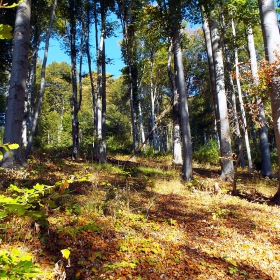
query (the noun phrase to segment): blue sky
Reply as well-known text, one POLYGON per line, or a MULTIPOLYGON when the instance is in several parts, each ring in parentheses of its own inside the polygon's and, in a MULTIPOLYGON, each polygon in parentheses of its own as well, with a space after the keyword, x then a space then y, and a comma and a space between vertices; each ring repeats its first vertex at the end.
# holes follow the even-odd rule
MULTIPOLYGON (((106 39, 106 47, 105 45, 106 52, 106 56, 112 60, 112 64, 106 66, 106 72, 109 74, 114 75, 115 78, 119 77, 121 74, 120 70, 123 68, 124 64, 121 58, 121 52, 120 47, 118 41, 122 40, 120 32, 116 32, 117 37, 113 37, 106 39)), ((55 61, 58 62, 66 62, 70 64, 70 57, 62 50, 59 42, 51 38, 48 55, 47 64, 50 64, 55 61)), ((83 66, 83 72, 88 72, 88 67, 86 62, 83 66)), ((39 53, 39 57, 43 60, 44 50, 40 50, 39 53)), ((95 65, 92 65, 92 69, 94 72, 96 68, 95 65)), ((95 53, 95 47, 92 51, 92 55, 96 54, 95 53)), ((43 44, 42 49, 45 48, 43 44)))

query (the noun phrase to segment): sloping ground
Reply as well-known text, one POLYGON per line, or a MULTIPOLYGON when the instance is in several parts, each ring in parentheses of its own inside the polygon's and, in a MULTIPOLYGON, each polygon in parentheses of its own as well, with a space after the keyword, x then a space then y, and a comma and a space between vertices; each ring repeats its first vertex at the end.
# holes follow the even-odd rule
POLYGON ((36 209, 47 216, 38 220, 34 224, 34 216, 31 220, 28 210, 20 217, 14 214, 2 219, 0 228, 1 240, 0 249, 11 251, 16 247, 23 255, 27 252, 32 254, 34 263, 38 263, 42 272, 36 279, 66 279, 86 279, 246 279, 280 279, 280 212, 277 206, 267 205, 265 197, 275 190, 275 180, 265 180, 256 175, 242 174, 240 185, 242 196, 260 201, 258 194, 260 188, 265 194, 262 204, 253 202, 229 195, 230 183, 218 182, 223 192, 219 195, 214 195, 211 189, 218 176, 217 170, 198 168, 194 169, 195 179, 192 183, 184 184, 178 179, 180 171, 170 165, 163 159, 153 167, 152 159, 148 160, 150 165, 129 163, 125 168, 120 164, 100 166, 83 162, 75 163, 65 160, 39 162, 34 158, 26 169, 12 170, 1 170, 1 182, 3 195, 13 195, 4 191, 11 183, 23 188, 30 188, 38 183, 57 186, 40 198, 40 204, 36 209), (68 261, 60 252, 65 248, 71 252, 68 261))

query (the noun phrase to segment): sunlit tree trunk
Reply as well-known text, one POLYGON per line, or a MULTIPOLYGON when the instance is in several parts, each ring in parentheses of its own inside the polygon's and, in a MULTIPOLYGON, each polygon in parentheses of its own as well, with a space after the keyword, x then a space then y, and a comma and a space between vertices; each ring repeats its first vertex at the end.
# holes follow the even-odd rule
MULTIPOLYGON (((145 135, 143 125, 143 119, 142 110, 141 103, 140 101, 138 105, 139 107, 139 124, 140 130, 141 142, 142 144, 145 140, 145 135)), ((143 150, 145 151, 146 147, 145 143, 143 146, 143 150)))
MULTIPOLYGON (((234 82, 232 76, 232 69, 231 64, 230 53, 228 47, 227 42, 224 42, 225 58, 226 64, 226 68, 228 76, 229 89, 231 96, 231 109, 230 107, 228 108, 232 110, 231 111, 233 123, 232 128, 233 126, 233 132, 236 136, 236 143, 238 150, 238 155, 240 155, 240 161, 239 161, 242 168, 246 167, 245 166, 245 163, 243 153, 242 137, 241 135, 238 116, 236 101, 235 91, 234 82)), ((225 32, 226 27, 225 29, 224 17, 223 20, 223 31, 225 32)))
POLYGON ((183 56, 181 48, 181 44, 180 35, 178 28, 174 28, 172 33, 172 37, 174 49, 174 58, 176 69, 176 82, 179 94, 180 111, 181 129, 182 140, 183 146, 183 162, 182 175, 184 180, 188 181, 192 180, 193 176, 192 171, 192 151, 191 134, 189 120, 189 115, 187 101, 187 97, 185 80, 183 62, 183 56))
MULTIPOLYGON (((155 104, 156 94, 153 83, 153 71, 154 61, 153 63, 154 58, 153 57, 153 53, 151 53, 150 58, 151 62, 150 63, 150 89, 151 107, 151 123, 152 129, 155 125, 155 121, 156 117, 155 112, 155 104)), ((152 131, 153 141, 153 146, 154 150, 158 150, 158 141, 157 136, 156 129, 152 131)))
MULTIPOLYGON (((260 13, 262 29, 266 58, 270 63, 274 62, 279 54, 280 44, 280 38, 278 25, 276 12, 273 0, 258 0, 259 5, 260 13)), ((279 77, 273 79, 274 81, 273 90, 270 95, 271 99, 272 116, 274 125, 274 130, 276 142, 278 153, 278 164, 280 167, 280 84, 279 77)), ((279 186, 278 190, 273 198, 276 204, 280 205, 280 179, 279 182, 279 186)), ((280 168, 279 170, 279 177, 280 175, 280 168)))
POLYGON ((219 119, 218 114, 218 108, 217 103, 218 105, 217 99, 216 88, 216 84, 215 69, 213 55, 212 45, 211 38, 211 34, 208 17, 205 11, 203 6, 201 6, 202 16, 203 22, 202 27, 203 29, 206 46, 209 70, 210 75, 211 89, 214 101, 215 119, 215 129, 217 133, 216 136, 218 143, 219 143, 220 136, 219 135, 221 130, 220 129, 220 122, 217 120, 219 119))
POLYGON ((12 151, 12 155, 11 158, 9 152, 4 152, 2 167, 12 167, 13 163, 17 162, 21 163, 23 159, 21 146, 22 144, 22 129, 24 113, 25 102, 26 82, 28 70, 29 40, 31 8, 31 0, 25 0, 17 7, 14 33, 13 54, 9 93, 7 99, 5 127, 3 143, 15 143, 19 144, 19 148, 12 151))
MULTIPOLYGON (((235 66, 236 80, 239 103, 241 114, 242 121, 244 133, 246 152, 247 152, 248 168, 249 171, 252 171, 253 166, 252 165, 251 151, 250 147, 248 131, 247 127, 247 123, 244 106, 241 88, 239 73, 239 70, 238 49, 236 45, 234 49, 235 66)), ((233 37, 235 38, 236 36, 235 27, 233 19, 231 20, 232 24, 232 29, 233 37)))
MULTIPOLYGON (((94 128, 95 110, 95 87, 94 83, 92 70, 91 63, 92 63, 90 51, 90 23, 91 19, 90 14, 90 4, 88 0, 87 4, 86 19, 85 38, 85 50, 87 58, 88 63, 88 67, 90 82, 91 89, 92 107, 92 124, 94 128)), ((94 145, 94 140, 93 143, 94 145)))
POLYGON ((36 108, 33 116, 32 117, 32 121, 31 128, 28 139, 28 143, 25 152, 25 157, 26 159, 31 152, 32 152, 33 148, 33 140, 38 120, 39 113, 41 106, 43 98, 45 86, 45 71, 47 62, 49 43, 50 37, 54 19, 55 17, 55 12, 57 4, 57 0, 54 0, 52 13, 50 21, 49 27, 46 38, 44 54, 43 63, 42 62, 41 78, 40 89, 36 108))
POLYGON ((69 0, 70 12, 70 42, 71 64, 71 69, 72 77, 71 75, 72 85, 72 91, 73 91, 71 100, 72 130, 72 159, 74 160, 78 158, 80 153, 80 145, 79 128, 78 113, 80 109, 82 98, 81 94, 78 98, 77 77, 77 54, 76 37, 77 33, 76 26, 76 10, 77 8, 74 0, 69 0))
POLYGON ((101 130, 102 130, 101 134, 100 151, 100 155, 99 162, 103 164, 104 163, 106 162, 106 74, 105 43, 105 30, 106 16, 106 12, 104 8, 104 5, 101 1, 101 20, 102 28, 103 38, 101 41, 103 45, 102 44, 101 55, 101 68, 102 76, 101 74, 102 81, 101 86, 102 90, 101 95, 102 99, 101 122, 101 130))
POLYGON ((133 141, 133 148, 135 156, 139 153, 139 138, 140 140, 139 133, 137 123, 137 107, 138 109, 137 102, 138 104, 137 98, 137 94, 138 89, 137 82, 137 70, 136 61, 134 61, 136 55, 131 44, 135 43, 134 38, 135 29, 133 24, 128 24, 127 20, 133 23, 133 19, 127 19, 124 14, 124 10, 121 10, 119 15, 121 19, 123 33, 125 48, 128 71, 128 85, 130 98, 131 116, 132 133, 133 141))
POLYGON ((213 16, 213 21, 211 25, 211 36, 213 56, 213 60, 215 69, 216 87, 216 96, 218 116, 218 120, 217 120, 220 124, 218 128, 220 131, 219 135, 220 137, 220 144, 221 164, 222 170, 221 174, 221 178, 225 180, 233 180, 234 172, 232 156, 231 139, 229 126, 228 113, 227 102, 225 90, 224 67, 223 61, 223 57, 220 39, 218 28, 218 24, 215 20, 215 16, 213 16))
MULTIPOLYGON (((272 177, 273 176, 271 168, 271 162, 270 155, 268 138, 267 131, 265 114, 264 110, 264 106, 260 98, 258 98, 257 101, 258 102, 260 107, 259 110, 259 120, 260 124, 259 133, 261 148, 261 174, 264 176, 272 177)), ((254 40, 253 32, 251 27, 247 27, 247 35, 248 49, 250 58, 251 70, 254 83, 257 84, 259 83, 258 70, 256 55, 254 40)))
POLYGON ((179 96, 178 94, 176 85, 174 75, 172 71, 171 65, 173 46, 173 44, 171 40, 169 48, 168 67, 168 71, 169 81, 172 93, 173 93, 173 162, 176 164, 181 165, 183 164, 182 151, 181 131, 180 124, 180 115, 179 100, 179 96))

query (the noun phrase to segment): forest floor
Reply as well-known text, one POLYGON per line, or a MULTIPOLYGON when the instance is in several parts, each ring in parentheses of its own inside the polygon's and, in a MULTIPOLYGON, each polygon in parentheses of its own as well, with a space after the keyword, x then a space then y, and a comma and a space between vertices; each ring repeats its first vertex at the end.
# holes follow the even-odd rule
POLYGON ((280 214, 279 207, 272 205, 268 200, 277 190, 278 180, 262 178, 257 172, 251 173, 239 170, 237 175, 238 181, 239 196, 230 196, 231 184, 219 181, 219 167, 194 165, 194 180, 187 184, 180 181, 180 168, 172 165, 170 158, 163 157, 153 158, 133 158, 128 162, 121 156, 112 158, 103 166, 83 160, 74 162, 69 159, 51 158, 45 155, 30 160, 27 167, 7 170, 1 169, 0 187, 0 278, 8 275, 7 279, 33 279, 55 279, 214 279, 252 279, 257 280, 280 279, 280 214), (222 190, 221 194, 214 195, 212 185, 217 182, 222 190))

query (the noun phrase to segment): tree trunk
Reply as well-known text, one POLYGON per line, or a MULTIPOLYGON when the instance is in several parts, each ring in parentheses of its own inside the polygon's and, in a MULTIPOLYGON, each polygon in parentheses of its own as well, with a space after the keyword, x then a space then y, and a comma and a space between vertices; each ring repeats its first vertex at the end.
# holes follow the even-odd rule
POLYGON ((73 92, 71 101, 72 111, 71 109, 72 119, 72 159, 74 160, 78 158, 80 154, 79 132, 79 128, 78 113, 80 109, 81 99, 80 95, 78 100, 77 76, 77 64, 76 31, 77 33, 76 26, 76 14, 75 1, 71 0, 70 3, 70 41, 71 63, 71 69, 72 90, 73 92))
POLYGON ((181 132, 180 123, 180 113, 179 100, 179 96, 177 90, 176 84, 173 73, 171 67, 173 44, 171 40, 169 48, 168 67, 168 73, 171 90, 173 94, 173 160, 174 164, 181 165, 183 165, 182 150, 181 132))
MULTIPOLYGON (((106 161, 106 70, 105 51, 105 37, 103 41, 102 56, 102 62, 101 60, 102 68, 102 114, 101 127, 102 131, 101 135, 102 137, 100 145, 100 155, 99 162, 101 163, 105 163, 106 161)), ((105 26, 105 19, 103 19, 104 24, 105 26)))
MULTIPOLYGON (((248 170, 251 172, 253 168, 252 164, 251 151, 250 147, 248 131, 247 127, 247 123, 244 106, 239 76, 239 69, 238 50, 237 46, 235 46, 234 51, 235 62, 236 80, 238 95, 242 121, 244 127, 243 128, 244 132, 245 144, 247 154, 248 166, 248 170)), ((232 30, 233 36, 235 39, 236 35, 235 28, 233 18, 232 21, 232 30)))
POLYGON ((176 68, 176 78, 177 86, 179 93, 181 128, 183 147, 183 159, 182 176, 185 181, 189 181, 193 179, 192 168, 192 148, 190 127, 189 120, 189 115, 187 101, 186 87, 185 80, 183 64, 183 57, 182 53, 181 46, 180 34, 178 28, 174 28, 173 31, 172 37, 174 48, 174 57, 176 68))
MULTIPOLYGON (((140 101, 138 105, 139 107, 139 120, 140 134, 141 138, 140 139, 141 143, 144 143, 145 139, 145 135, 143 125, 143 119, 142 112, 141 103, 140 101)), ((145 143, 143 146, 143 150, 145 151, 146 147, 145 143)))
MULTIPOLYGON (((271 162, 269 148, 268 138, 267 131, 265 114, 264 110, 264 106, 261 100, 257 98, 257 102, 258 102, 260 107, 259 110, 259 123, 260 121, 259 135, 261 147, 261 175, 269 177, 273 177, 272 171, 271 168, 271 162)), ((254 41, 253 32, 251 27, 247 27, 247 34, 248 48, 250 59, 251 69, 253 80, 255 84, 258 84, 259 82, 257 63, 255 47, 254 41)))
MULTIPOLYGON (((91 64, 90 44, 89 40, 90 30, 90 19, 91 21, 90 14, 90 4, 88 0, 87 7, 87 11, 85 35, 85 49, 87 57, 89 74, 90 80, 91 89, 92 105, 92 123, 95 131, 94 123, 95 115, 95 88, 94 84, 92 71, 91 64)), ((94 144, 94 139, 93 141, 93 146, 94 144)))
POLYGON ((25 157, 26 159, 31 152, 32 152, 33 148, 33 140, 38 120, 39 113, 41 106, 43 98, 45 86, 45 72, 48 55, 49 42, 54 19, 55 17, 55 12, 57 4, 57 0, 54 0, 51 18, 50 21, 49 27, 46 38, 45 46, 43 64, 42 62, 41 79, 40 88, 38 100, 37 104, 36 109, 33 116, 32 117, 32 124, 28 139, 28 143, 25 152, 25 157))
POLYGON ((223 58, 219 33, 218 28, 218 23, 214 20, 211 26, 211 38, 212 42, 213 58, 215 70, 216 84, 216 97, 218 114, 218 118, 217 122, 221 123, 219 128, 220 130, 219 134, 220 138, 220 146, 221 162, 222 170, 221 175, 221 179, 228 180, 232 180, 234 176, 234 170, 233 166, 232 153, 230 133, 228 115, 227 101, 226 97, 225 88, 224 69, 223 58))
POLYGON ((224 43, 226 66, 228 76, 230 92, 231 96, 231 106, 233 123, 233 132, 236 136, 236 143, 238 150, 238 156, 240 153, 240 164, 243 169, 245 167, 245 163, 244 158, 242 147, 242 136, 241 136, 239 123, 237 109, 235 91, 234 84, 232 76, 232 71, 230 57, 230 56, 227 43, 224 43))
MULTIPOLYGON (((280 38, 278 25, 276 12, 273 0, 258 0, 259 5, 260 13, 262 29, 266 58, 270 63, 274 62, 279 54, 280 38)), ((276 142, 278 153, 278 166, 280 166, 280 89, 279 85, 280 83, 279 78, 274 78, 273 85, 273 90, 270 96, 271 100, 272 115, 274 126, 274 130, 276 142)), ((278 190, 272 200, 278 205, 280 205, 280 179, 279 184, 278 190)), ((279 171, 279 178, 280 176, 280 169, 279 171)))
POLYGON ((31 6, 31 0, 25 0, 17 7, 14 34, 13 54, 9 93, 7 100, 5 127, 3 143, 15 143, 19 144, 19 148, 16 150, 11 150, 12 154, 11 158, 9 152, 4 151, 2 167, 12 167, 14 162, 22 163, 22 151, 21 147, 22 143, 22 129, 24 113, 26 82, 28 70, 29 41, 31 6))
MULTIPOLYGON (((125 50, 127 58, 128 73, 129 87, 131 114, 132 135, 133 139, 133 148, 135 156, 139 153, 139 133, 137 125, 137 74, 137 67, 135 62, 132 58, 133 56, 132 52, 133 52, 131 45, 134 41, 134 32, 135 32, 133 24, 129 24, 126 22, 123 14, 121 14, 121 20, 122 24, 123 34, 125 45, 125 50)), ((133 21, 132 19, 129 20, 133 21)))
POLYGON ((203 6, 201 6, 202 15, 203 21, 203 26, 202 24, 205 39, 207 55, 209 68, 211 86, 211 90, 213 97, 214 101, 215 119, 215 126, 217 133, 217 140, 220 148, 220 125, 218 112, 218 108, 217 104, 219 103, 217 101, 216 84, 215 69, 213 55, 212 45, 211 38, 211 33, 209 25, 209 21, 206 13, 203 6))

